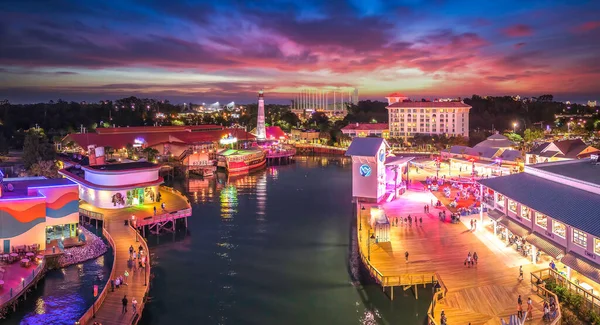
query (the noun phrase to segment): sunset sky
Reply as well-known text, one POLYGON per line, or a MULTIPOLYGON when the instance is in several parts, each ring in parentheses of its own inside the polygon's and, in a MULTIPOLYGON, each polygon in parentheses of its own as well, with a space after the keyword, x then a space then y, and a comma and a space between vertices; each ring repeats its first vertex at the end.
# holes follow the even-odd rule
POLYGON ((526 96, 550 93, 560 100, 585 101, 600 98, 600 1, 577 1, 524 0, 516 1, 413 0, 395 1, 362 0, 292 1, 233 1, 121 0, 117 1, 4 0, 0 5, 0 98, 19 103, 55 100, 95 101, 130 96, 151 97, 179 102, 254 102, 258 89, 265 88, 267 102, 288 103, 293 93, 303 87, 358 87, 361 99, 380 99, 390 92, 399 91, 411 97, 422 98, 480 95, 517 95, 526 96))

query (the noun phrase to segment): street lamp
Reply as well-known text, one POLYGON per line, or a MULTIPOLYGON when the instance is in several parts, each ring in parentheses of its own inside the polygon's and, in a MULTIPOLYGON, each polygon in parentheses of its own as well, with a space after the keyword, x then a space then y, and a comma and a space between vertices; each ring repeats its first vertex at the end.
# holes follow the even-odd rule
POLYGON ((375 239, 375 237, 373 233, 372 233, 370 237, 369 236, 368 247, 368 259, 370 262, 370 257, 371 253, 370 255, 371 250, 370 248, 372 243, 375 239))
POLYGON ((518 124, 515 122, 513 124, 513 133, 517 132, 516 131, 516 128, 518 124))

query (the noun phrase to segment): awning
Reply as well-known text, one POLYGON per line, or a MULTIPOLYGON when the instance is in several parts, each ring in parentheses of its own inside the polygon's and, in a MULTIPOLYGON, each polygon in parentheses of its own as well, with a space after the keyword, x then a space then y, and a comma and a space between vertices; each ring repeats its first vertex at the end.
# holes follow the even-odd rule
POLYGON ((526 237, 530 232, 528 229, 511 220, 507 218, 503 218, 498 222, 503 225, 514 234, 520 237, 526 237))
POLYGON ((497 210, 495 210, 489 209, 487 213, 489 218, 490 218, 498 222, 499 221, 503 219, 504 215, 503 213, 497 210))
POLYGON ((561 260, 562 263, 570 267, 574 270, 596 282, 600 282, 600 270, 597 269, 600 268, 600 265, 587 261, 582 257, 572 252, 567 253, 561 260))
POLYGON ((544 252, 555 259, 560 259, 565 253, 564 249, 558 245, 546 239, 540 235, 534 232, 527 237, 526 241, 540 250, 544 252))

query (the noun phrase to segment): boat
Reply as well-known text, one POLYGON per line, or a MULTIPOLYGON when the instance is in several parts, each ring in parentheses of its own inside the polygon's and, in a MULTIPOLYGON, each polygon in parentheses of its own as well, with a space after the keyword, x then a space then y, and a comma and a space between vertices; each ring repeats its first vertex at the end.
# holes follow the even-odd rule
POLYGON ((226 169, 229 174, 233 174, 246 173, 256 169, 264 167, 266 164, 266 155, 264 151, 259 149, 238 150, 232 149, 227 149, 217 153, 217 167, 220 168, 226 169))

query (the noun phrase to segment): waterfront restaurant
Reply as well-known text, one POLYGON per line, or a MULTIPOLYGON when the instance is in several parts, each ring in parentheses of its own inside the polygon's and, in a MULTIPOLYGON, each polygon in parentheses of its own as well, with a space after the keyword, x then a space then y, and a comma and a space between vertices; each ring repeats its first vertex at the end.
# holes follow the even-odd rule
POLYGON ((600 285, 600 222, 598 215, 600 204, 600 164, 596 155, 586 159, 539 164, 525 166, 523 173, 493 178, 477 180, 481 187, 483 205, 488 208, 488 213, 479 213, 482 224, 535 263, 545 263, 554 260, 557 266, 556 270, 570 280, 587 289, 599 292, 600 285))
POLYGON ((108 209, 118 209, 126 207, 142 205, 146 203, 158 202, 159 186, 164 180, 159 175, 160 166, 149 162, 130 162, 113 164, 84 166, 76 165, 60 170, 59 173, 79 185, 79 197, 84 201, 96 207, 108 209))
POLYGON ((19 251, 36 251, 45 250, 48 243, 54 240, 61 240, 77 236, 77 225, 79 221, 79 201, 77 184, 67 179, 47 179, 43 177, 26 177, 24 178, 5 178, 0 186, 0 241, 2 245, 0 252, 7 254, 19 251))

